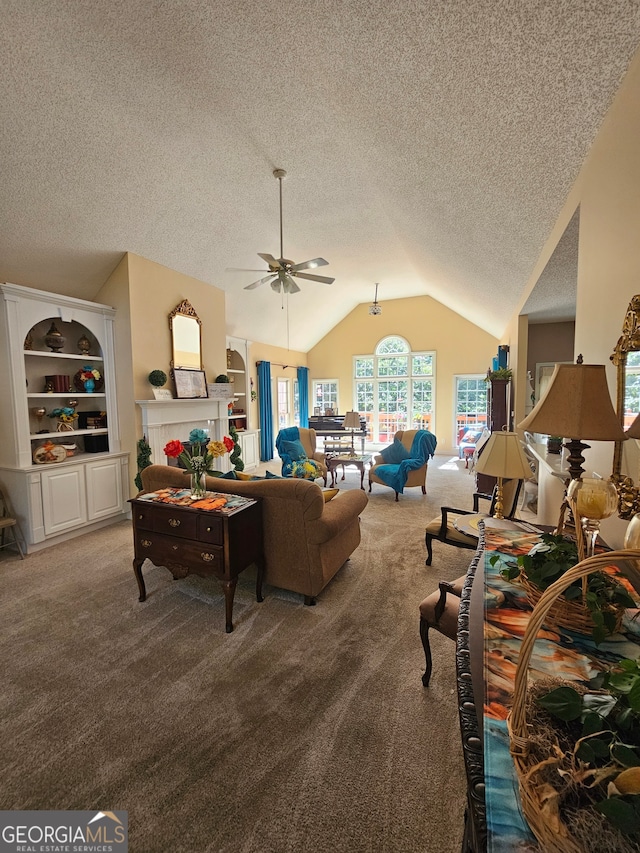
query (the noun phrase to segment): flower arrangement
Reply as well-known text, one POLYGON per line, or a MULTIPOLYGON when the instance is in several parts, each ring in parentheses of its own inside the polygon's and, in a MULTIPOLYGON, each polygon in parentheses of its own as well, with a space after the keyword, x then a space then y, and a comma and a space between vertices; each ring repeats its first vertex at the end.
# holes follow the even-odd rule
POLYGON ((164 448, 164 452, 167 457, 179 459, 184 465, 186 469, 193 476, 192 495, 199 498, 205 493, 204 480, 204 475, 209 474, 214 476, 219 473, 212 469, 213 460, 231 452, 234 446, 233 440, 225 435, 222 440, 209 440, 207 433, 203 430, 195 428, 190 432, 188 441, 191 446, 190 452, 179 440, 170 440, 164 448))
POLYGON ((309 459, 305 459, 292 462, 291 476, 294 478, 309 479, 314 479, 323 475, 319 465, 316 461, 309 459))
POLYGON ((93 379, 95 381, 100 380, 101 376, 100 372, 95 368, 94 368, 89 365, 84 365, 80 371, 80 377, 82 381, 93 379))
POLYGON ((78 414, 73 407, 59 407, 54 409, 49 413, 48 417, 54 417, 59 419, 63 423, 72 423, 78 418, 78 414))

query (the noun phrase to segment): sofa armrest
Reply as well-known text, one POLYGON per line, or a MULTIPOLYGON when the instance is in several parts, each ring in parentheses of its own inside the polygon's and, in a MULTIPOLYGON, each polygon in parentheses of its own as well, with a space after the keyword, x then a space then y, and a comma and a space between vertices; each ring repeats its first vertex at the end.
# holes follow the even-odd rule
POLYGON ((368 497, 363 490, 354 490, 344 491, 324 505, 322 515, 315 521, 307 524, 307 535, 309 540, 315 544, 320 544, 333 538, 349 525, 364 510, 368 503, 368 497))

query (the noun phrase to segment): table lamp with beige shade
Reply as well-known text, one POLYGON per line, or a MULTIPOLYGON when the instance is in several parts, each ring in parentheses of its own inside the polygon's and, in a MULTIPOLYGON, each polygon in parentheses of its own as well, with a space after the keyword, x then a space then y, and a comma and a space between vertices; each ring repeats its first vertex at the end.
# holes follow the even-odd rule
POLYGON ((351 445, 350 456, 355 457, 354 440, 354 431, 360 431, 361 427, 359 411, 347 411, 344 418, 343 427, 346 431, 351 431, 351 445))
POLYGON ((475 471, 497 478, 496 497, 494 509, 494 518, 503 519, 503 479, 526 479, 532 476, 530 464, 522 448, 519 437, 516 433, 504 431, 494 431, 482 449, 475 466, 475 471))
POLYGON ((546 435, 563 436, 565 440, 564 447, 570 452, 567 459, 570 479, 582 478, 584 461, 583 451, 589 447, 584 440, 611 441, 623 441, 626 437, 612 403, 607 382, 604 365, 582 364, 582 356, 578 356, 577 364, 557 364, 546 392, 526 418, 517 425, 519 429, 546 435))
POLYGON ((579 355, 576 364, 557 364, 546 392, 528 416, 517 425, 521 429, 549 435, 562 435, 565 439, 564 447, 568 450, 568 472, 572 482, 568 486, 566 499, 561 503, 558 529, 563 529, 565 506, 569 505, 576 519, 580 517, 585 538, 577 537, 580 560, 592 554, 599 529, 600 520, 613 514, 617 507, 617 493, 612 481, 595 478, 583 478, 584 450, 590 447, 584 440, 609 441, 623 441, 626 437, 611 401, 604 365, 584 364, 579 355))

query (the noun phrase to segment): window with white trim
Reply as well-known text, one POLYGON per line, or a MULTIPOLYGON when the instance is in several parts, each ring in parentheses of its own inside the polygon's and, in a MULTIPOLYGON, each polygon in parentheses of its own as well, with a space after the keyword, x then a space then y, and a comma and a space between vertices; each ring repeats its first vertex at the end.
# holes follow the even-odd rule
POLYGON ((400 429, 430 429, 434 419, 435 381, 435 352, 412 352, 407 341, 399 336, 389 336, 379 343, 373 355, 354 356, 354 408, 367 418, 368 436, 373 442, 386 443, 391 441, 395 432, 400 429))

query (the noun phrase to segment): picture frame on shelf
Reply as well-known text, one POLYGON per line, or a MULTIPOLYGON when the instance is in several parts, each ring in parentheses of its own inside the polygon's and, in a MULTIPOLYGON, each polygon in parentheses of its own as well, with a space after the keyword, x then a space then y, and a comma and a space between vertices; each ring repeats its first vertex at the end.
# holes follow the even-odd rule
POLYGON ((321 407, 317 406, 315 408, 314 406, 313 412, 314 416, 320 416, 321 414, 321 407))
POLYGON ((176 397, 179 399, 208 398, 205 370, 182 369, 174 368, 173 372, 176 391, 176 397))

